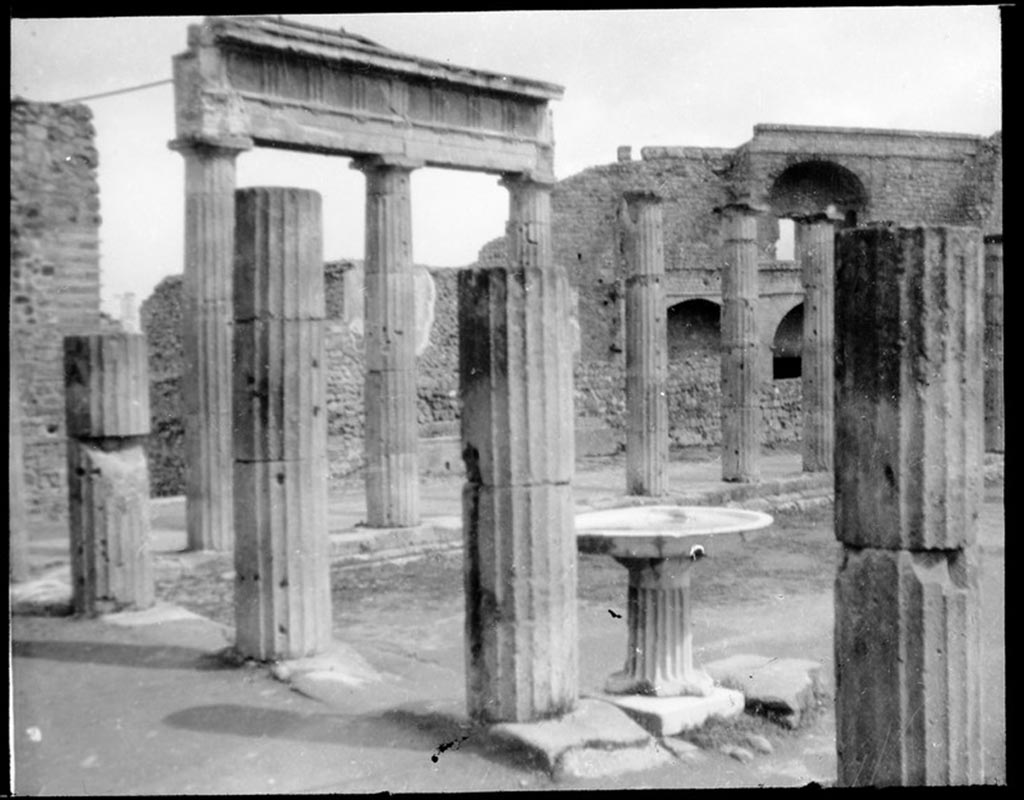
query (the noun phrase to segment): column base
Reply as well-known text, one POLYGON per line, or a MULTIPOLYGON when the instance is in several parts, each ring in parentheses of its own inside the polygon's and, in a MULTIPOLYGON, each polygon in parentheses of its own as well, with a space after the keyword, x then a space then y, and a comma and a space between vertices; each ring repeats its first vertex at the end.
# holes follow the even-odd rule
POLYGON ((614 673, 605 681, 604 692, 615 695, 635 695, 659 697, 674 697, 685 696, 702 697, 710 695, 714 690, 714 680, 702 670, 694 669, 691 673, 674 679, 653 681, 647 678, 635 676, 622 671, 614 673))
POLYGON ((711 717, 728 718, 739 715, 745 708, 745 697, 741 691, 715 686, 708 695, 701 697, 686 696, 678 697, 647 697, 635 695, 618 695, 604 694, 593 696, 618 706, 651 734, 661 737, 674 735, 700 727, 711 717))

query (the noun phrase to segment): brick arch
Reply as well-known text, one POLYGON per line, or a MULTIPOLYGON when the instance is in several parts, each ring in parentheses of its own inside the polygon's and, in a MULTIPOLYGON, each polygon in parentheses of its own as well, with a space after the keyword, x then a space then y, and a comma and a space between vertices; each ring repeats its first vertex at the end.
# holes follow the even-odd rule
POLYGON ((857 218, 868 205, 869 199, 863 181, 851 170, 835 162, 826 160, 803 160, 786 167, 773 181, 768 194, 768 200, 774 214, 780 218, 822 212, 831 206, 851 224, 856 224, 857 218))

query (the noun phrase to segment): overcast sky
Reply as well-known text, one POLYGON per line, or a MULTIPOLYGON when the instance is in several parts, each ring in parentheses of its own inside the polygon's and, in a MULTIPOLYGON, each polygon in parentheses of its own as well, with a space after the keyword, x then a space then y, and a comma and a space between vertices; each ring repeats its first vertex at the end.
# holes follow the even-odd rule
MULTIPOLYGON (((563 84, 565 99, 554 103, 557 177, 564 178, 593 165, 614 162, 617 146, 665 145, 735 147, 750 139, 756 123, 894 128, 990 135, 1001 128, 1000 33, 998 9, 993 6, 903 7, 310 15, 285 15, 288 19, 364 35, 391 49, 464 66, 563 84)), ((166 147, 174 136, 173 91, 170 85, 89 101, 97 136, 101 213, 101 273, 104 308, 118 315, 116 295, 132 291, 140 303, 163 277, 183 270, 183 158, 166 147)), ((171 78, 171 56, 186 49, 186 26, 200 22, 200 17, 133 17, 129 18, 12 20, 11 93, 31 100, 56 102, 171 78)), ((439 267, 471 264, 482 244, 503 233, 508 197, 493 176, 430 169, 412 174, 414 260, 439 267)), ((280 185, 315 189, 323 195, 325 258, 363 257, 363 179, 344 159, 261 150, 244 153, 238 160, 239 186, 280 185)))

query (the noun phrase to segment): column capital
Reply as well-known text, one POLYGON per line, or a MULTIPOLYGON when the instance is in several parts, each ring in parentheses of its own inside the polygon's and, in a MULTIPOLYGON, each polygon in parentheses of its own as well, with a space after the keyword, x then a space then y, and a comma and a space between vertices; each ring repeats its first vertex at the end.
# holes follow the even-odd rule
POLYGON ((374 154, 353 158, 349 168, 362 172, 386 169, 399 169, 409 171, 424 167, 425 163, 422 159, 418 159, 399 154, 374 154))
POLYGON ((793 222, 799 224, 811 224, 821 222, 835 223, 843 221, 843 217, 834 212, 826 210, 812 212, 799 214, 792 214, 788 215, 793 222))
POLYGON ((634 189, 628 189, 622 192, 622 197, 627 203, 642 202, 656 204, 660 203, 665 199, 664 195, 655 190, 647 188, 638 188, 634 189))
POLYGON ((1003 233, 997 233, 995 234, 990 234, 984 235, 983 240, 984 244, 1003 244, 1003 233))
POLYGON ((253 149, 254 143, 251 138, 244 136, 227 136, 215 139, 183 138, 174 139, 168 142, 169 149, 185 154, 192 152, 205 150, 210 152, 225 151, 225 155, 236 155, 241 152, 253 149))
POLYGON ((503 173, 499 181, 499 185, 510 190, 514 188, 522 187, 528 185, 532 185, 540 189, 546 189, 550 190, 557 182, 553 176, 547 173, 533 172, 521 172, 517 173, 503 173))
POLYGON ((714 214, 730 214, 757 215, 765 213, 770 210, 768 205, 757 200, 749 196, 742 197, 730 200, 713 209, 714 214))

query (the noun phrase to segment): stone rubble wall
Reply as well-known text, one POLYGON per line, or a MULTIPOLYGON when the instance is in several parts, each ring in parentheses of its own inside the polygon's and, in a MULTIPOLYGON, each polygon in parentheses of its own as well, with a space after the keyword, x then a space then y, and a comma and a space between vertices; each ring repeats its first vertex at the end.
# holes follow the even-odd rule
POLYGON ((100 312, 99 243, 99 190, 96 174, 98 159, 90 110, 86 106, 38 103, 15 97, 11 102, 11 240, 9 325, 22 417, 26 512, 30 517, 59 521, 68 519, 62 339, 66 335, 115 328, 100 312))

